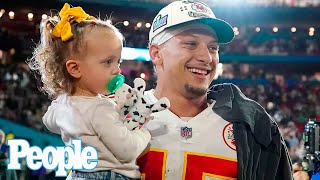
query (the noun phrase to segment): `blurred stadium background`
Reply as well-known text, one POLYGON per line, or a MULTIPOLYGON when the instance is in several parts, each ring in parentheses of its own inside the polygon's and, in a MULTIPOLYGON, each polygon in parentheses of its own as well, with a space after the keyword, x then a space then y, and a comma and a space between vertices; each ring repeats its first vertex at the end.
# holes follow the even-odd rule
MULTIPOLYGON (((303 145, 302 134, 305 123, 310 119, 320 120, 320 0, 205 0, 213 9, 217 17, 228 21, 234 28, 236 36, 232 43, 220 46, 220 54, 219 75, 213 83, 231 82, 238 85, 246 95, 260 103, 274 118, 278 123, 282 134, 287 143, 291 157, 294 162, 300 161, 303 156, 303 145)), ((134 78, 141 77, 148 81, 149 89, 153 86, 155 79, 152 70, 152 64, 148 55, 147 46, 148 33, 152 19, 161 8, 172 0, 75 0, 71 1, 57 0, 48 1, 0 0, 0 128, 7 134, 6 139, 17 138, 28 139, 31 144, 43 147, 49 145, 63 145, 59 137, 52 134, 42 124, 42 117, 50 102, 47 97, 38 90, 38 84, 33 74, 30 73, 25 61, 31 57, 32 51, 39 39, 39 26, 42 19, 56 15, 66 1, 75 6, 81 5, 90 14, 104 18, 110 18, 110 22, 116 25, 124 35, 126 39, 125 49, 123 55, 122 73, 126 76, 126 82, 131 85, 134 78)), ((24 166, 22 170, 17 172, 20 179, 56 179, 52 173, 43 169, 32 171, 24 166)), ((0 174, 5 169, 0 166, 0 174)))

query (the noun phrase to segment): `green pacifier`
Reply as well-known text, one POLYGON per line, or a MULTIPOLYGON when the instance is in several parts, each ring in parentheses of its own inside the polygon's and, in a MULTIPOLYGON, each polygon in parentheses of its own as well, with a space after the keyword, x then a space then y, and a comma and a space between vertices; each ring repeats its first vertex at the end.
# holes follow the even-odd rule
POLYGON ((122 74, 119 74, 117 75, 113 78, 111 80, 107 85, 107 88, 109 92, 113 94, 114 92, 124 84, 125 78, 122 74))

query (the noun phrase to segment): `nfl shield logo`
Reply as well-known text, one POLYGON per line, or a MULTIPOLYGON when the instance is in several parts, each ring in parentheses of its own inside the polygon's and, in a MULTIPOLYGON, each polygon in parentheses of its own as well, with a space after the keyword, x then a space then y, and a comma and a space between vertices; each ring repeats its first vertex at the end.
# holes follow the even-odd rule
POLYGON ((185 127, 181 127, 181 137, 185 138, 186 139, 193 137, 192 136, 192 128, 185 127))

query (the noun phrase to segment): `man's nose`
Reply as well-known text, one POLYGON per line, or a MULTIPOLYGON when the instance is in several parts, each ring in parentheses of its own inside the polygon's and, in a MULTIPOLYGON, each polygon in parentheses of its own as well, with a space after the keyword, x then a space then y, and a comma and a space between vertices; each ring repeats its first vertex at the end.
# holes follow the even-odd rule
POLYGON ((207 46, 208 45, 203 44, 199 44, 198 49, 197 47, 197 51, 196 54, 197 52, 196 58, 197 60, 202 62, 206 64, 208 64, 212 62, 212 55, 211 55, 209 50, 207 46))

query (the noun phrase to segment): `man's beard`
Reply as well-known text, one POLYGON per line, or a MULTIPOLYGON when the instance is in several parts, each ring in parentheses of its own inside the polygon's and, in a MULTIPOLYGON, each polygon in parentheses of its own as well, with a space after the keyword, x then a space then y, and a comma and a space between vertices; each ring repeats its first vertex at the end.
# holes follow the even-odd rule
POLYGON ((202 88, 198 88, 190 85, 189 84, 185 84, 185 90, 187 94, 187 96, 189 96, 191 98, 195 98, 203 96, 207 94, 207 89, 202 88))

